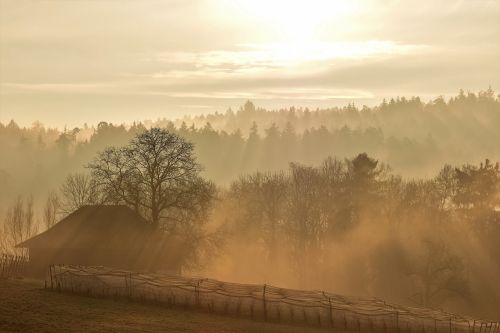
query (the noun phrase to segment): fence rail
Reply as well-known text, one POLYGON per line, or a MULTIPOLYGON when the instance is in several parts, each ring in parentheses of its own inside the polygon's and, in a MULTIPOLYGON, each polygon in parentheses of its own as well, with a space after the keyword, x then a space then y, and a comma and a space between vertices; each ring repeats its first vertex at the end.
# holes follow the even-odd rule
POLYGON ((28 257, 3 254, 0 254, 0 278, 4 278, 17 277, 22 276, 25 272, 28 266, 29 262, 28 257))
POLYGON ((145 274, 102 267, 89 267, 66 265, 51 265, 48 270, 46 285, 53 289, 102 297, 124 297, 140 300, 147 300, 166 304, 205 310, 210 312, 231 314, 267 320, 302 324, 333 329, 363 332, 410 332, 419 333, 424 332, 463 333, 500 333, 500 323, 483 321, 442 311, 422 308, 406 307, 388 303, 382 300, 347 297, 320 291, 307 291, 278 288, 273 286, 230 283, 209 279, 202 279, 156 274, 145 274))

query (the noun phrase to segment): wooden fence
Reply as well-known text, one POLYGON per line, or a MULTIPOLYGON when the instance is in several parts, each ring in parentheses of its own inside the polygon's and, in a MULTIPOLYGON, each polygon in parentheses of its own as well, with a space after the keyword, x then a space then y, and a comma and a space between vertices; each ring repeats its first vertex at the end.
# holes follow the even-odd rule
POLYGON ((412 332, 416 333, 427 332, 459 333, 463 332, 480 333, 500 333, 500 323, 478 320, 441 311, 421 308, 406 307, 388 303, 378 299, 366 299, 342 296, 320 291, 306 291, 277 288, 269 285, 257 285, 230 283, 209 279, 202 279, 156 274, 145 274, 102 267, 89 267, 65 265, 53 265, 49 267, 46 279, 47 288, 99 297, 122 297, 196 309, 217 313, 237 315, 245 317, 323 327, 331 329, 365 332, 412 332))
POLYGON ((29 262, 28 258, 23 256, 17 256, 4 254, 0 254, 0 278, 20 277, 24 274, 28 266, 29 262))

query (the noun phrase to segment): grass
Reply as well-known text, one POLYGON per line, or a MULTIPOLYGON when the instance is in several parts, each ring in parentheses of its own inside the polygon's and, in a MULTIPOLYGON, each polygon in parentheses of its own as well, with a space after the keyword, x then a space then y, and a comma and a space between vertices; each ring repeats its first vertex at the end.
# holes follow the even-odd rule
POLYGON ((322 330, 246 319, 164 307, 130 302, 125 300, 117 300, 94 298, 61 293, 43 289, 42 282, 31 280, 0 280, 0 332, 148 332, 221 333, 236 332, 249 333, 253 332, 264 333, 270 332, 303 333, 326 332, 322 330))

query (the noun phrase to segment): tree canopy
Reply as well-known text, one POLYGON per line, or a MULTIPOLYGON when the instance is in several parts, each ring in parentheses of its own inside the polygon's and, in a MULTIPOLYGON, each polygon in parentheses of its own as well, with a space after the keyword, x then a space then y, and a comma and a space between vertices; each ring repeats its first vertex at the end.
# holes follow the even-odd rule
POLYGON ((109 201, 126 204, 145 216, 155 228, 173 230, 202 217, 205 213, 215 193, 214 185, 200 177, 201 166, 197 163, 193 153, 193 144, 175 134, 163 129, 153 128, 141 133, 131 140, 127 146, 121 147, 109 147, 102 152, 88 165, 93 177, 97 183, 107 195, 109 201))

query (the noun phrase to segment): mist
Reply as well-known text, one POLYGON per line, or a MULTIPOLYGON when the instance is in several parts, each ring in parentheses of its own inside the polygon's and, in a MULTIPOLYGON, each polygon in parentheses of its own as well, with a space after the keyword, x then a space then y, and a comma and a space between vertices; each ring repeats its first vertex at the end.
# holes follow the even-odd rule
MULTIPOLYGON (((472 169, 470 165, 457 168, 445 165, 432 179, 406 179, 387 171, 387 167, 374 163, 372 176, 363 179, 369 172, 365 168, 371 161, 362 154, 350 159, 342 160, 330 158, 315 167, 293 165, 282 173, 257 173, 235 182, 222 200, 226 205, 216 210, 217 216, 214 221, 225 221, 228 234, 232 236, 227 243, 228 253, 219 257, 206 273, 222 279, 258 283, 268 283, 295 289, 334 291, 341 294, 362 297, 373 297, 410 306, 437 308, 452 312, 492 318, 496 316, 500 300, 498 250, 498 179, 492 187, 489 208, 479 209, 460 199, 464 184, 461 172, 472 169)), ((484 161, 477 169, 499 169, 484 161)), ((486 194, 488 186, 483 183, 481 193, 486 194)), ((493 179, 498 177, 498 171, 492 171, 493 179)))
MULTIPOLYGON (((413 306, 436 307, 459 313, 493 318, 500 303, 498 247, 500 198, 499 149, 500 100, 490 88, 478 93, 460 93, 446 101, 440 97, 424 103, 418 97, 390 99, 373 108, 350 105, 341 108, 314 110, 292 108, 273 111, 258 108, 249 100, 238 110, 170 121, 165 119, 118 125, 102 122, 97 126, 60 130, 47 128, 37 121, 29 128, 19 127, 14 121, 0 125, 1 170, 2 246, 4 251, 21 251, 13 246, 49 228, 66 216, 84 205, 108 203, 123 204, 128 202, 104 191, 92 170, 92 162, 110 147, 124 147, 135 137, 159 127, 193 144, 193 155, 200 164, 200 175, 214 185, 215 193, 196 215, 196 222, 183 237, 196 234, 205 238, 191 247, 183 272, 243 283, 266 283, 295 289, 320 290, 362 297, 375 297, 413 306)), ((139 209, 140 213, 148 219, 148 211, 139 209)), ((165 226, 176 227, 164 217, 165 226)))
POLYGON ((431 0, 308 0, 16 1, 0 0, 0 300, 0 331, 50 331, 61 323, 61 331, 75 331, 64 315, 79 316, 101 327, 80 326, 82 331, 125 331, 132 322, 143 331, 172 330, 225 332, 224 323, 212 314, 244 314, 256 325, 249 329, 239 317, 226 331, 259 332, 302 331, 302 325, 368 331, 416 331, 489 333, 500 327, 500 2, 496 0, 448 0, 439 4, 431 0), (128 302, 115 309, 122 299, 172 306, 153 328, 149 317, 138 320, 128 302), (81 307, 82 297, 116 298, 111 305, 96 299, 90 303, 108 309, 100 321, 81 307), (41 309, 36 317, 5 315, 18 308, 41 309), (209 312, 194 327, 192 318, 204 310, 209 312), (53 291, 71 293, 64 303, 53 291), (65 310, 71 302, 78 310, 65 310))

